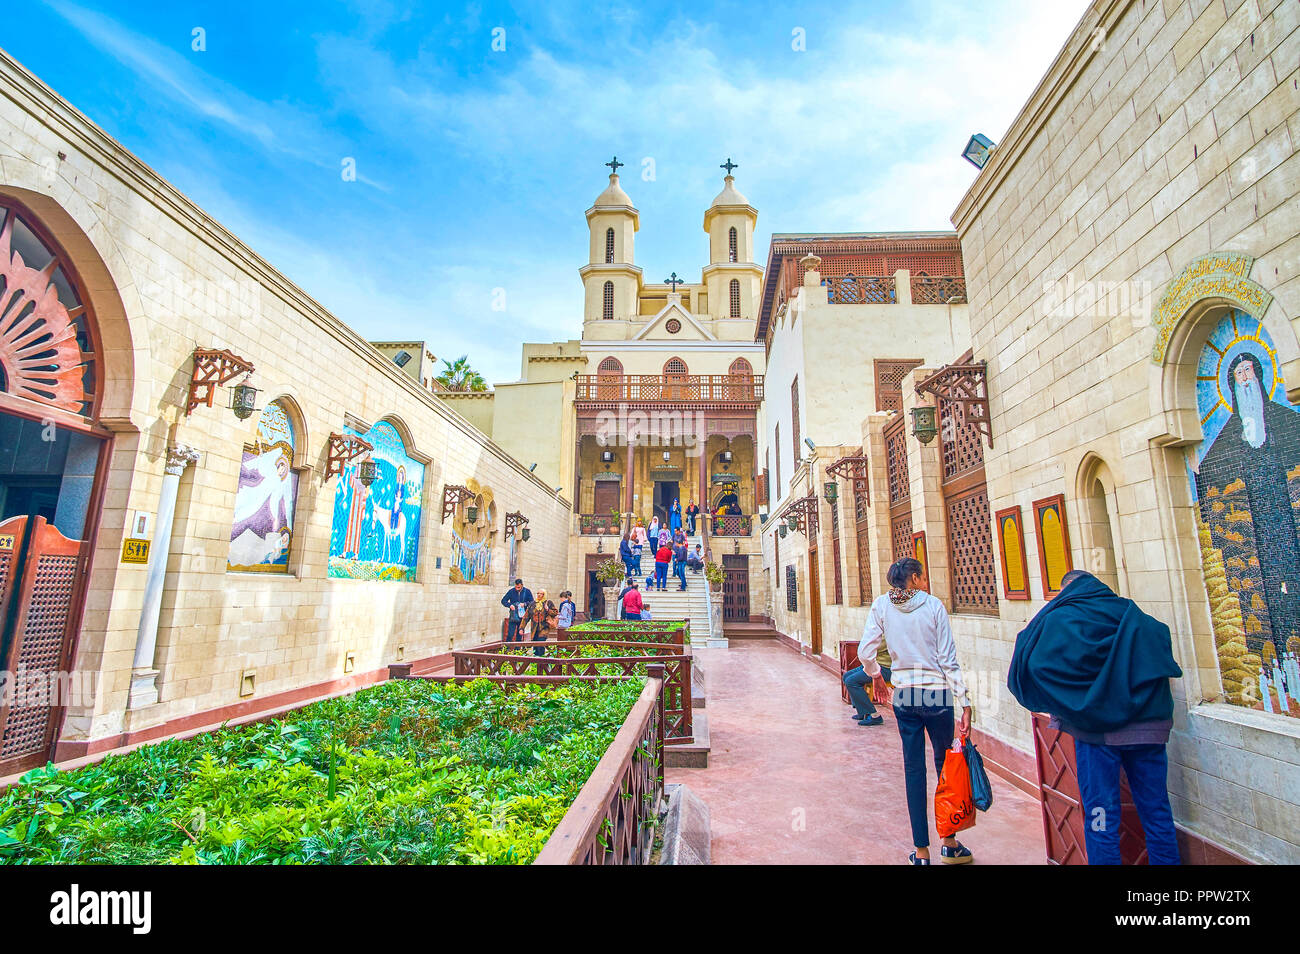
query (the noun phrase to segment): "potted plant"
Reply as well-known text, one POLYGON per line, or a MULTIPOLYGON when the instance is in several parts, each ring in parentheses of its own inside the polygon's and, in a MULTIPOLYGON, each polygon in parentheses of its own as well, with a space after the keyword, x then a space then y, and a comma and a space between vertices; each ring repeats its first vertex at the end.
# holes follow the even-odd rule
POLYGON ((608 528, 610 533, 616 535, 621 535, 622 513, 616 506, 610 510, 610 521, 608 528))
POLYGON ((597 580, 604 586, 606 614, 612 619, 617 618, 617 598, 627 569, 620 559, 611 558, 598 564, 596 570, 597 580))
POLYGON ((723 586, 726 574, 722 566, 714 562, 710 561, 705 563, 704 574, 708 585, 710 618, 712 631, 716 634, 723 634, 723 586))

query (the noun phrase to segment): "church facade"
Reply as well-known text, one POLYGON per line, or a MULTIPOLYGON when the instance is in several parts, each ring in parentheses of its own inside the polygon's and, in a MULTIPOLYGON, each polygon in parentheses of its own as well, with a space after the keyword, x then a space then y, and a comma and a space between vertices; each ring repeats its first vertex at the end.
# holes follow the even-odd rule
POLYGON ((636 521, 665 523, 675 500, 684 511, 693 504, 717 518, 697 521, 702 546, 745 583, 728 590, 745 604, 728 605, 728 619, 759 615, 766 601, 757 556, 757 514, 767 506, 757 451, 764 394, 764 347, 753 339, 764 269, 754 261, 754 229, 758 213, 736 186, 729 159, 721 190, 703 212, 706 261, 695 281, 669 275, 665 281, 647 281, 636 261, 635 242, 641 215, 621 185, 616 159, 608 183, 585 214, 590 234, 588 261, 578 269, 582 287, 581 337, 565 342, 524 344, 520 381, 496 383, 492 394, 446 393, 439 395, 519 460, 537 464, 536 472, 573 495, 567 586, 586 612, 595 565, 616 555, 621 533, 636 521))

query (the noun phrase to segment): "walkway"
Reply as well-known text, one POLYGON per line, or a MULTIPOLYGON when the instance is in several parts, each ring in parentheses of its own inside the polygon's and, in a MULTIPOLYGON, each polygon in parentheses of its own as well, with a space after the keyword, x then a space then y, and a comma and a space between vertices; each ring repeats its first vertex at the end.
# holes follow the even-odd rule
MULTIPOLYGON (((730 649, 696 649, 705 677, 712 750, 708 769, 668 769, 666 780, 686 783, 710 807, 713 864, 898 864, 912 847, 904 794, 900 740, 891 713, 882 727, 862 728, 851 719, 852 708, 841 702, 836 676, 773 641, 734 642, 730 649)), ((1035 864, 1044 862, 1042 822, 1037 801, 990 773, 994 791, 994 808, 959 838, 975 853, 977 864, 1035 864)), ((932 828, 932 846, 940 844, 932 828)), ((935 781, 930 763, 930 788, 935 781)))

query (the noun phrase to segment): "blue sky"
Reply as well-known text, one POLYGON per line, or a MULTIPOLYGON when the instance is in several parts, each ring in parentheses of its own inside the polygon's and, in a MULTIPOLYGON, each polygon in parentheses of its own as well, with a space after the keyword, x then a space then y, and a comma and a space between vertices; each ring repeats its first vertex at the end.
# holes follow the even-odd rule
POLYGON ((518 378, 520 341, 578 337, 583 296, 577 270, 588 254, 584 212, 606 184, 604 162, 617 153, 625 187, 642 214, 636 257, 651 282, 675 272, 696 279, 707 255, 702 213, 721 186, 721 161, 738 161, 737 184, 760 213, 756 250, 761 264, 772 232, 943 229, 976 172, 958 154, 974 130, 999 140, 1086 8, 1085 0, 883 3, 579 3, 407 5, 379 0, 253 3, 134 0, 99 4, 36 0, 8 7, 0 45, 361 334, 373 339, 425 339, 441 358, 467 353, 490 381, 518 378), (496 29, 504 29, 505 51, 492 50, 496 29), (347 159, 355 160, 355 182, 341 174, 347 159), (642 178, 646 158, 653 159, 653 181, 642 178))

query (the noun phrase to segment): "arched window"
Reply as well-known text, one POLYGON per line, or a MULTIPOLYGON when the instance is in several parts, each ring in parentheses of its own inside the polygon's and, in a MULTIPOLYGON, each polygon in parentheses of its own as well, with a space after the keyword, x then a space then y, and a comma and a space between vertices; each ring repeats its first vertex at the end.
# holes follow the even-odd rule
POLYGON ((728 397, 734 400, 753 400, 753 374, 752 367, 748 360, 741 357, 734 360, 729 367, 729 375, 732 379, 728 384, 727 391, 728 397))
POLYGON ((618 400, 621 396, 623 384, 622 380, 624 369, 620 361, 612 356, 608 356, 599 363, 597 374, 597 397, 601 400, 618 400))
POLYGON ((736 376, 752 376, 752 367, 748 360, 741 357, 734 360, 729 368, 729 374, 736 376))
POLYGON ((607 229, 605 240, 605 263, 614 263, 615 241, 615 233, 613 227, 607 229))
POLYGON ((732 279, 729 286, 730 294, 730 318, 741 318, 741 307, 740 284, 739 279, 732 279))
POLYGON ((666 362, 663 369, 664 377, 664 398, 672 400, 684 400, 691 396, 688 392, 688 368, 684 361, 676 356, 666 362))
POLYGON ((99 345, 93 319, 81 282, 64 253, 38 222, 27 217, 23 210, 0 199, 0 289, 5 289, 4 318, 0 326, 0 389, 21 398, 50 405, 90 418, 97 412, 99 345), (52 301, 44 297, 51 288, 55 292, 52 301))
POLYGON ((605 281, 603 289, 603 310, 602 317, 606 320, 611 320, 614 316, 614 286, 612 281, 605 281))
POLYGON ((729 228, 729 256, 728 261, 733 263, 738 261, 738 233, 735 227, 729 228))
POLYGON ((288 574, 299 476, 294 467, 298 435, 284 401, 272 401, 265 406, 258 421, 256 437, 253 443, 244 447, 235 499, 227 567, 228 571, 288 574))

